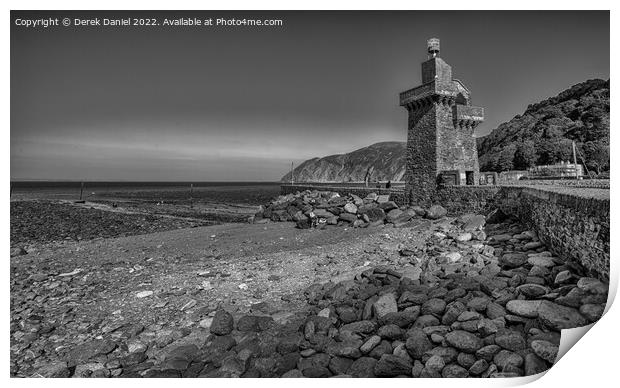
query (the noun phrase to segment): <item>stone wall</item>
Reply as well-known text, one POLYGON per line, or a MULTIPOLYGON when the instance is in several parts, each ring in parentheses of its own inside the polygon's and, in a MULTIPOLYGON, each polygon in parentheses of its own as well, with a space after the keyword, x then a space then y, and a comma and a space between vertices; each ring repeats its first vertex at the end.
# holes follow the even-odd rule
POLYGON ((573 194, 560 193, 543 189, 528 187, 503 187, 499 192, 495 200, 497 205, 502 211, 516 216, 529 226, 536 230, 541 240, 556 254, 561 257, 578 262, 590 271, 589 275, 609 281, 610 252, 610 205, 609 198, 592 198, 579 195, 578 190, 573 194))
POLYGON ((575 189, 568 193, 554 191, 554 188, 513 186, 452 186, 440 188, 437 192, 438 196, 435 202, 445 207, 450 215, 455 216, 466 213, 479 213, 486 214, 497 207, 507 214, 515 216, 538 233, 540 239, 558 256, 580 263, 589 271, 588 275, 609 281, 610 249, 609 233, 610 223, 610 205, 608 191, 597 189, 604 195, 592 196, 585 190, 575 189))
POLYGON ((570 193, 560 192, 552 188, 513 186, 453 186, 440 188, 437 192, 438 196, 435 202, 445 207, 450 215, 455 216, 466 213, 480 213, 485 214, 497 207, 507 214, 515 216, 538 233, 540 239, 558 256, 580 263, 589 271, 588 275, 609 281, 610 251, 609 229, 610 225, 610 204, 608 192, 603 189, 598 189, 602 195, 593 196, 585 190, 573 189, 570 193))

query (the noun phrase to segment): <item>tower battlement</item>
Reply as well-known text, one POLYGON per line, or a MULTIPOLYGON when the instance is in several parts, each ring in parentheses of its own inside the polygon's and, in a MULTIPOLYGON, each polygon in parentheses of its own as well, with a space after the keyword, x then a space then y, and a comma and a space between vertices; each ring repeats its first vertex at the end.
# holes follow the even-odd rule
POLYGON ((427 205, 433 203, 438 185, 477 185, 479 180, 479 167, 474 128, 484 120, 484 108, 471 105, 471 95, 469 90, 461 81, 452 78, 452 68, 439 56, 440 46, 439 39, 433 38, 427 41, 427 50, 430 58, 421 64, 422 84, 399 94, 399 104, 408 110, 407 168, 406 177, 406 192, 409 203, 422 204, 427 205))

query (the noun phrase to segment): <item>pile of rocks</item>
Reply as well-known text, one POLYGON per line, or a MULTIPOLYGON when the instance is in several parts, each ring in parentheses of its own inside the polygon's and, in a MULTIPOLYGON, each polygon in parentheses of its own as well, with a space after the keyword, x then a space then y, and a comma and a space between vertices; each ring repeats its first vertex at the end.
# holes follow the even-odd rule
POLYGON ((400 207, 386 195, 369 194, 363 199, 353 194, 341 197, 339 193, 328 191, 307 190, 295 194, 281 195, 264 208, 262 205, 254 217, 254 222, 267 219, 274 221, 292 221, 296 223, 297 227, 303 229, 328 225, 344 225, 356 227, 364 227, 381 225, 389 223, 397 227, 408 227, 412 219, 424 217, 433 220, 445 217, 447 210, 437 204, 426 209, 419 206, 407 207, 400 207))
MULTIPOLYGON (((317 305, 320 310, 317 315, 309 317, 304 328, 304 337, 316 352, 286 376, 327 376, 344 374, 356 377, 511 377, 536 374, 546 370, 554 363, 557 355, 561 330, 585 325, 595 321, 603 314, 609 286, 596 279, 582 276, 582 269, 564 262, 547 251, 533 232, 508 223, 486 228, 493 235, 486 240, 487 244, 471 240, 467 230, 453 237, 437 231, 435 245, 425 251, 431 255, 420 263, 424 269, 411 276, 387 267, 375 268, 364 272, 352 281, 314 286, 308 290, 309 302, 317 305), (459 246, 464 255, 446 254, 448 246, 459 246)), ((474 222, 475 216, 464 222, 474 222)))

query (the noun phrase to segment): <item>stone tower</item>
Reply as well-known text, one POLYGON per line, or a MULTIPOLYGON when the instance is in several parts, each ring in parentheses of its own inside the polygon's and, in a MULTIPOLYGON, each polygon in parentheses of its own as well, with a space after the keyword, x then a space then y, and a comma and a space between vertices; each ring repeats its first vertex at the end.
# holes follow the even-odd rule
POLYGON ((428 39, 427 47, 429 59, 422 63, 422 85, 400 93, 400 105, 408 110, 408 126, 406 176, 406 194, 409 204, 429 205, 435 202, 437 187, 444 185, 477 185, 479 178, 479 166, 474 129, 484 118, 483 108, 472 106, 470 102, 470 92, 461 81, 452 78, 452 67, 439 57, 440 47, 439 39, 428 39))

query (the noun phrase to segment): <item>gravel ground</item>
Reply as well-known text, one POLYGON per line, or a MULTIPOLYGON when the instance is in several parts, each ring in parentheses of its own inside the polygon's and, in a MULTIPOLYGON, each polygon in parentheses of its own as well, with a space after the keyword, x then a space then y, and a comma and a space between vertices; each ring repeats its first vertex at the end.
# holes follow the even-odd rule
POLYGON ((21 246, 21 247, 40 244, 68 241, 77 241, 151 233, 158 231, 190 227, 211 224, 206 221, 167 217, 150 214, 130 213, 118 211, 110 211, 83 206, 68 202, 62 202, 39 200, 37 201, 12 201, 10 205, 10 219, 11 231, 10 235, 11 247, 21 246))

